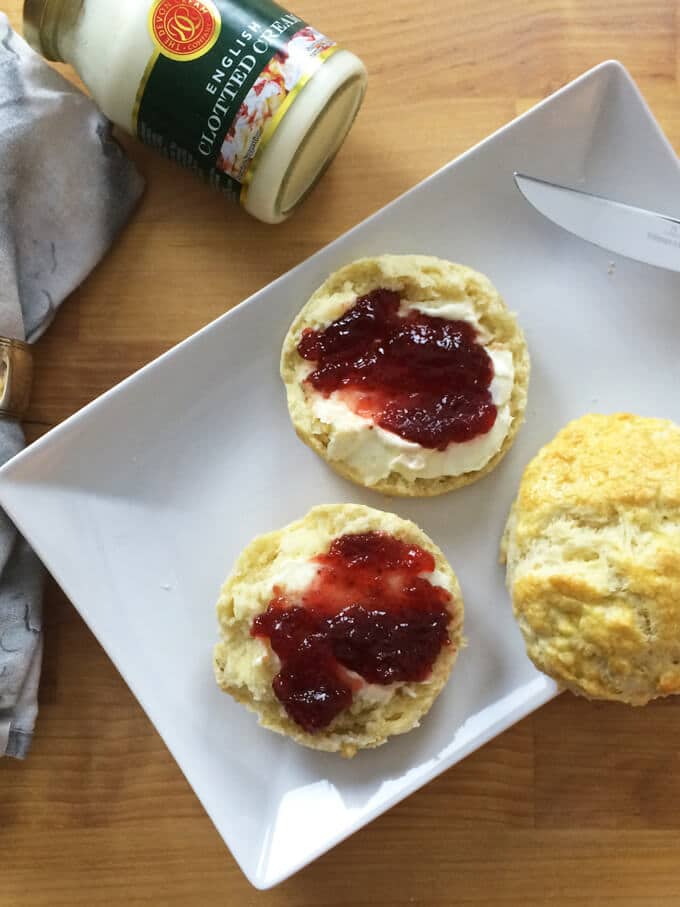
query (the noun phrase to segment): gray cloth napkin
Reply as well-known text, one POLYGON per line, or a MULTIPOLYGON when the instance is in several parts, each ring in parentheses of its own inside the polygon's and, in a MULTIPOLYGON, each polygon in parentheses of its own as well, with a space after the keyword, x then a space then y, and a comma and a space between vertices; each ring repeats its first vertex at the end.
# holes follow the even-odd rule
MULTIPOLYGON (((34 341, 45 331, 65 297, 77 287, 101 259, 130 214, 143 189, 143 180, 111 136, 110 125, 90 100, 55 72, 11 29, 7 17, 0 12, 0 335, 34 341)), ((38 560, 4 514, 0 510, 0 753, 23 758, 29 747, 37 713, 37 697, 42 651, 41 614, 41 570, 38 560)), ((18 423, 0 419, 0 464, 6 461, 24 446, 24 436, 18 423)))

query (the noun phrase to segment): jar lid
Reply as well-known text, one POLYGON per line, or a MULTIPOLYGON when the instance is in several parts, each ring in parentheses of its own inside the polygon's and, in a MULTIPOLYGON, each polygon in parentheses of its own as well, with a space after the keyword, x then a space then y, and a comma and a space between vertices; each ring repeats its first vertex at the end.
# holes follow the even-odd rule
POLYGON ((267 223, 278 223, 286 219, 306 197, 327 169, 350 129, 363 99, 366 86, 366 71, 360 60, 349 51, 341 49, 332 55, 307 83, 285 114, 277 128, 264 144, 247 175, 241 194, 241 203, 250 214, 267 223))
POLYGON ((26 40, 34 49, 48 59, 54 61, 63 62, 58 45, 58 38, 60 29, 73 23, 82 9, 84 0, 24 0, 23 13, 23 33, 26 40))

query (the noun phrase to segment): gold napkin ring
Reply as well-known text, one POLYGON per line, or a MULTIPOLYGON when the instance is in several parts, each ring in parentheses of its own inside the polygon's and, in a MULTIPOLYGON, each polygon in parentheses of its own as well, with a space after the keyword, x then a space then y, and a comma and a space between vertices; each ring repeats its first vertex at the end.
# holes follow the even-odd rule
POLYGON ((25 415, 29 404, 32 384, 33 366, 31 347, 25 342, 0 336, 0 418, 20 419, 25 415))

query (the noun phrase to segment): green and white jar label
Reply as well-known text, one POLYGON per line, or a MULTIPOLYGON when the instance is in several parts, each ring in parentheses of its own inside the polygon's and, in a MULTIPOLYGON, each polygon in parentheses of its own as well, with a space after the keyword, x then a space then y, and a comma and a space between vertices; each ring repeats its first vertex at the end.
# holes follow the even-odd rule
POLYGON ((148 28, 155 47, 139 89, 133 115, 133 130, 142 141, 181 165, 204 174, 213 185, 242 200, 257 168, 257 161, 293 100, 325 60, 337 49, 337 45, 293 14, 269 0, 155 0, 149 13, 148 28))

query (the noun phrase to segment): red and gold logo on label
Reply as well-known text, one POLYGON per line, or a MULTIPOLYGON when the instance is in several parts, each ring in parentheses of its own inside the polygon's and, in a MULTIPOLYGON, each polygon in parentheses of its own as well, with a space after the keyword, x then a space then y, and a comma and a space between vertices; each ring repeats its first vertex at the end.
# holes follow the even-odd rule
POLYGON ((221 20, 220 15, 212 0, 156 0, 151 7, 149 25, 152 38, 161 53, 168 58, 179 61, 195 60, 205 54, 216 44, 221 28, 221 20))

